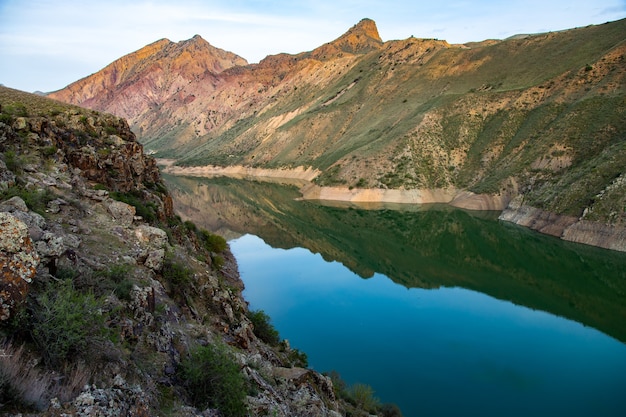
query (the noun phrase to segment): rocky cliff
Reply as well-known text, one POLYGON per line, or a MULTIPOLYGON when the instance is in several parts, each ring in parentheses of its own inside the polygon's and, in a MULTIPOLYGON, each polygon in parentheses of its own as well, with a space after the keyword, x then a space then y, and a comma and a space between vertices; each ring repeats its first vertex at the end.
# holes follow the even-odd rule
POLYGON ((306 368, 306 356, 280 340, 262 314, 248 311, 235 262, 223 239, 173 215, 171 198, 151 157, 147 157, 123 119, 0 87, 0 350, 0 413, 4 415, 146 416, 153 415, 202 416, 232 415, 331 416, 369 414, 339 397, 331 379, 306 368))
MULTIPOLYGON (((162 157, 174 158, 179 166, 238 166, 269 169, 302 167, 319 173, 314 182, 321 187, 341 187, 333 195, 351 195, 353 189, 400 190, 453 190, 458 204, 465 207, 503 209, 519 195, 524 205, 562 216, 569 216, 621 228, 626 220, 624 184, 626 113, 626 20, 568 30, 453 46, 442 40, 412 38, 382 42, 373 21, 364 19, 339 38, 307 53, 272 55, 255 65, 236 65, 221 72, 207 71, 173 93, 164 89, 163 101, 138 113, 125 112, 124 105, 133 101, 117 88, 110 91, 110 100, 97 95, 84 104, 128 117, 141 142, 162 157)), ((142 76, 127 79, 140 97, 146 90, 142 76)), ((52 95, 76 103, 69 95, 82 81, 52 95)), ((159 65, 159 61, 148 58, 137 67, 159 65)))

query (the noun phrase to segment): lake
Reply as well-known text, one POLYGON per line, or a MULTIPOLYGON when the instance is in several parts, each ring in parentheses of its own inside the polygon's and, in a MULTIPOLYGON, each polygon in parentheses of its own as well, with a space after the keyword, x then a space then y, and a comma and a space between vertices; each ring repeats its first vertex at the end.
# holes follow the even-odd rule
POLYGON ((374 207, 334 206, 297 200, 297 189, 277 185, 227 179, 191 179, 166 176, 168 186, 173 192, 178 212, 202 226, 228 236, 246 287, 244 295, 252 308, 266 311, 283 338, 308 355, 310 366, 320 372, 336 370, 348 384, 361 383, 371 385, 380 401, 396 403, 406 416, 485 416, 626 415, 626 255, 566 242, 498 221, 495 213, 474 213, 441 206, 382 206, 374 207))

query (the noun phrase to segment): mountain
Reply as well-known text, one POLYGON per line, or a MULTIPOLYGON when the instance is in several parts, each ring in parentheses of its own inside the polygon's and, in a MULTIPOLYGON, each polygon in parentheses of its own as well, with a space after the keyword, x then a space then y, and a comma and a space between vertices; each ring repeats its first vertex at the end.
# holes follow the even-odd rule
POLYGON ((207 75, 214 75, 234 66, 247 64, 246 60, 232 53, 214 47, 197 34, 191 39, 177 43, 162 39, 117 60, 98 72, 80 80, 60 91, 50 94, 53 98, 85 107, 105 110, 111 113, 118 114, 132 121, 139 117, 144 113, 160 106, 166 101, 176 97, 183 102, 193 101, 193 96, 181 96, 180 91, 191 82, 207 75))
MULTIPOLYGON (((219 72, 208 70, 171 89, 153 80, 179 77, 178 72, 156 71, 147 79, 139 68, 164 67, 170 56, 143 54, 127 72, 126 81, 101 94, 98 74, 50 95, 62 100, 108 111, 127 118, 143 144, 162 158, 175 158, 179 166, 229 165, 264 168, 310 167, 320 173, 314 181, 321 186, 339 186, 345 189, 455 190, 456 195, 485 195, 484 203, 465 203, 466 207, 503 209, 514 199, 516 213, 524 206, 540 210, 530 217, 553 213, 575 220, 579 218, 621 226, 626 223, 626 179, 623 168, 626 164, 626 87, 626 20, 574 29, 452 46, 443 40, 412 38, 382 42, 373 21, 364 19, 339 38, 307 53, 271 55, 255 65, 234 65, 219 72), (138 97, 159 96, 154 103, 138 97), (83 91, 80 96, 71 96, 77 90, 83 91)), ((533 222, 526 217, 518 222, 533 222)))
MULTIPOLYGON (((282 341, 263 313, 249 311, 236 263, 224 239, 174 215, 172 201, 153 158, 146 155, 123 119, 0 86, 0 352, 0 415, 56 416, 62 414, 76 416, 197 416, 201 415, 266 416, 280 410, 281 415, 307 416, 370 415, 356 405, 357 401, 326 377, 306 367, 306 356, 282 341)), ((378 415, 385 415, 383 407, 375 407, 378 415)))

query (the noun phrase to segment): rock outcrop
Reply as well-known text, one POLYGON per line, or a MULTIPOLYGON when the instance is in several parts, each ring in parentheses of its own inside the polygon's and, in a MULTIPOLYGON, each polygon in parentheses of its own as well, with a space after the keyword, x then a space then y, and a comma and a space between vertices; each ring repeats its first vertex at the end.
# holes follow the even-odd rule
POLYGON ((33 246, 28 233, 28 226, 10 213, 0 212, 0 321, 6 321, 25 299, 39 264, 39 257, 33 246))
POLYGON ((560 215, 524 204, 520 196, 512 201, 502 212, 499 217, 500 220, 508 221, 568 241, 585 244, 618 251, 626 252, 626 225, 586 220, 582 217, 560 215))
POLYGON ((222 415, 219 403, 201 404, 188 394, 189 381, 181 371, 182 364, 196 347, 223 346, 227 355, 220 360, 230 361, 247 388, 239 392, 249 415, 312 416, 341 416, 349 409, 353 414, 362 412, 335 396, 331 379, 304 367, 303 356, 284 342, 276 346, 265 343, 255 333, 234 258, 219 238, 174 215, 168 190, 163 185, 152 157, 146 156, 125 123, 113 116, 63 105, 53 101, 0 87, 0 148, 6 186, 0 190, 0 407, 4 415, 77 416, 142 416, 168 414, 184 416, 222 415))

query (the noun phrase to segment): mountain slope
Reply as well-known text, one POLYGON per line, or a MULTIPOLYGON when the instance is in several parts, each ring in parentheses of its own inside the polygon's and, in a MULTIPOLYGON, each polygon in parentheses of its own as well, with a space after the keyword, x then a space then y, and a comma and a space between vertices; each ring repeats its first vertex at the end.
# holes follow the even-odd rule
POLYGON ((141 116, 144 112, 159 106, 165 101, 175 96, 188 101, 193 99, 192 95, 183 97, 178 94, 182 88, 193 80, 206 74, 217 74, 233 66, 248 64, 244 59, 232 53, 214 47, 198 35, 191 39, 177 43, 162 39, 117 60, 98 72, 78 81, 59 91, 49 94, 52 98, 90 108, 102 110, 121 115, 131 120, 141 116))
MULTIPOLYGON (((110 99, 82 103, 102 109, 119 108, 145 145, 160 156, 174 158, 182 165, 239 165, 272 168, 306 166, 320 170, 317 184, 364 188, 425 189, 453 187, 457 189, 502 196, 505 203, 520 194, 526 203, 554 213, 577 217, 586 213, 591 219, 623 224, 626 189, 624 184, 626 113, 625 77, 626 71, 626 20, 558 32, 516 37, 507 40, 457 45, 438 40, 413 38, 382 43, 374 22, 366 18, 338 39, 307 53, 270 56, 256 65, 234 66, 221 72, 204 72, 174 94, 163 90, 164 102, 138 114, 123 110, 130 98, 115 93, 110 99)), ((133 81, 138 91, 147 91, 140 76, 133 81)), ((54 95, 60 99, 65 90, 54 95)))
POLYGON ((306 356, 284 343, 267 320, 248 310, 235 261, 224 240, 174 215, 171 196, 162 181, 154 159, 145 154, 124 120, 0 86, 0 411, 1 415, 58 416, 166 416, 233 415, 265 416, 273 414, 306 416, 371 415, 347 402, 349 397, 337 398, 332 380, 306 367, 306 356), (186 372, 191 366, 202 375, 186 372))

